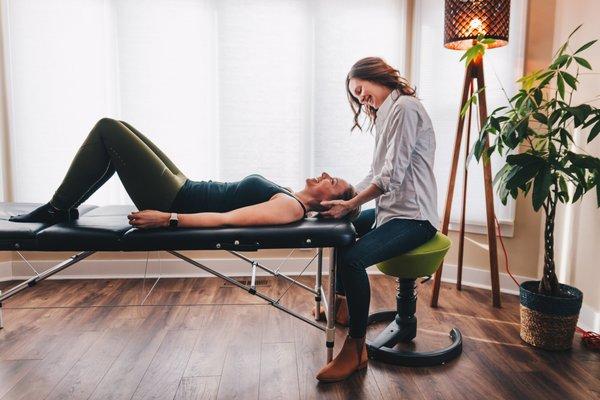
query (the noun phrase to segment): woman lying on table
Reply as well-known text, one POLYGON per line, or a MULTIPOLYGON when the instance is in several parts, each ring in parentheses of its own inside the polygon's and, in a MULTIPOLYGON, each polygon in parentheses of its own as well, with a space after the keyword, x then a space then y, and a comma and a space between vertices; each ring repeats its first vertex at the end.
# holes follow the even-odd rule
POLYGON ((176 227, 207 227, 269 225, 286 224, 302 219, 311 211, 323 211, 322 201, 339 199, 348 200, 356 194, 353 187, 343 179, 332 177, 324 172, 318 177, 306 179, 305 188, 295 193, 255 173, 237 182, 192 181, 181 172, 155 144, 126 122, 103 117, 97 122, 77 153, 63 181, 50 201, 29 213, 9 218, 15 222, 43 222, 54 223, 78 219, 77 208, 97 190, 116 172, 133 202, 139 210, 128 215, 129 223, 137 228, 176 227))

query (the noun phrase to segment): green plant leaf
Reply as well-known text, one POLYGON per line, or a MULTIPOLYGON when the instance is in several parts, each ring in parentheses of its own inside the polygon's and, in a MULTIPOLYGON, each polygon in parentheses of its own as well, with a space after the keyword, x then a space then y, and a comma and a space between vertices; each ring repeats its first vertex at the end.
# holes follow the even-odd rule
POLYGON ((538 106, 542 103, 543 97, 543 92, 539 88, 535 88, 533 92, 533 96, 538 106))
POLYGON ((586 128, 594 124, 599 121, 600 121, 600 114, 597 109, 596 111, 596 115, 592 118, 588 120, 584 123, 583 128, 586 128))
POLYGON ((492 155, 495 151, 496 147, 496 144, 494 144, 489 147, 484 152, 487 158, 490 159, 492 155))
POLYGON ((496 186, 503 176, 513 169, 515 167, 508 164, 505 164, 496 174, 491 185, 496 186))
POLYGON ((545 87, 553 78, 555 73, 554 71, 548 71, 547 74, 543 74, 543 77, 540 82, 538 87, 541 89, 545 87))
POLYGON ((510 179, 506 181, 506 185, 508 189, 513 189, 518 188, 529 181, 536 176, 540 169, 544 164, 543 162, 539 163, 533 163, 525 165, 526 166, 519 167, 518 172, 513 175, 510 179))
POLYGON ((568 39, 569 39, 584 25, 582 24, 579 25, 569 34, 568 39))
POLYGON ((562 77, 562 74, 559 72, 557 75, 557 85, 559 94, 562 99, 564 99, 565 93, 564 81, 562 77))
POLYGON ((578 64, 590 70, 592 70, 591 64, 585 59, 584 59, 580 57, 574 56, 574 58, 578 64))
POLYGON ((499 132, 501 129, 500 123, 499 119, 492 116, 488 119, 488 121, 490 126, 497 132, 499 132))
POLYGON ((555 54, 555 56, 559 56, 563 54, 566 49, 567 45, 568 45, 568 41, 564 43, 559 48, 555 54))
POLYGON ((566 156, 573 165, 579 169, 574 172, 580 173, 580 180, 584 181, 584 175, 583 175, 585 171, 581 171, 581 169, 587 169, 592 170, 600 169, 600 159, 592 156, 581 154, 574 153, 568 150, 566 156))
POLYGON ((481 138, 475 142, 472 152, 478 161, 480 160, 483 154, 482 154, 485 147, 486 138, 481 138))
POLYGON ((468 109, 472 104, 476 105, 478 101, 478 98, 479 94, 485 90, 485 87, 482 87, 472 94, 467 100, 461 109, 460 114, 462 116, 466 115, 466 112, 468 109))
POLYGON ((505 205, 507 204, 507 200, 509 193, 509 192, 504 185, 500 184, 497 189, 497 192, 503 205, 505 205))
POLYGON ((592 107, 587 104, 581 104, 575 107, 564 107, 565 113, 562 117, 561 123, 566 121, 572 116, 574 120, 574 126, 577 127, 584 124, 587 119, 588 119, 589 115, 593 113, 592 107))
POLYGON ((541 70, 536 70, 538 71, 534 71, 529 74, 525 75, 517 80, 517 82, 521 83, 524 90, 527 91, 531 90, 536 80, 538 80, 540 75, 543 71, 541 70))
POLYGON ((558 153, 557 149, 554 143, 550 140, 548 143, 548 151, 549 151, 548 155, 548 159, 550 163, 553 163, 555 160, 558 153))
POLYGON ((561 74, 566 83, 574 90, 576 90, 577 89, 576 84, 578 81, 575 77, 570 74, 566 72, 562 72, 561 74))
POLYGON ((469 56, 469 51, 471 51, 472 47, 470 48, 466 51, 463 54, 459 60, 460 61, 464 60, 465 59, 469 56))
POLYGON ((566 54, 563 54, 561 55, 555 59, 551 66, 551 69, 557 69, 565 65, 569 59, 571 57, 570 56, 566 54))
POLYGON ((516 131, 518 134, 517 140, 521 141, 523 138, 527 137, 528 131, 529 133, 529 120, 527 119, 523 119, 516 127, 516 131))
POLYGON ((559 186, 560 190, 559 195, 563 196, 562 197, 561 200, 563 203, 567 203, 569 201, 569 197, 568 188, 565 178, 561 175, 559 178, 559 186))
POLYGON ((532 186, 532 181, 530 181, 525 185, 525 188, 524 193, 526 197, 529 192, 532 186))
POLYGON ((550 126, 553 126, 562 114, 562 110, 560 109, 556 109, 550 114, 549 121, 550 126))
POLYGON ((513 165, 525 166, 529 164, 536 163, 544 162, 544 160, 540 157, 527 152, 516 154, 509 155, 506 159, 508 164, 513 165))
POLYGON ((559 128, 559 132, 561 143, 566 144, 573 141, 572 137, 568 130, 567 130, 564 128, 559 128))
POLYGON ((594 44, 597 40, 597 39, 595 40, 591 40, 593 41, 588 42, 575 51, 574 55, 575 54, 577 54, 585 50, 594 44))
POLYGON ((477 43, 468 49, 463 55, 460 59, 459 61, 465 60, 465 66, 468 66, 477 56, 482 55, 485 53, 485 46, 479 43, 477 43))
POLYGON ((578 185, 575 190, 572 200, 572 203, 575 203, 580 199, 584 192, 583 186, 579 185, 578 185))
POLYGON ((518 189, 516 188, 512 189, 509 190, 511 197, 513 197, 515 199, 517 198, 518 194, 518 189))
POLYGON ((533 191, 533 206, 535 211, 538 211, 545 201, 549 194, 549 189, 552 181, 551 178, 552 177, 548 168, 543 168, 535 178, 534 182, 533 191))
POLYGON ((547 116, 539 112, 536 112, 533 114, 533 118, 539 122, 543 124, 547 124, 548 122, 548 120, 547 116))
POLYGON ((496 142, 497 147, 496 147, 499 154, 502 155, 504 151, 504 148, 503 143, 501 139, 501 137, 497 137, 496 142))
POLYGON ((597 137, 600 132, 600 121, 593 125, 593 126, 588 137, 587 142, 588 143, 589 143, 597 137))

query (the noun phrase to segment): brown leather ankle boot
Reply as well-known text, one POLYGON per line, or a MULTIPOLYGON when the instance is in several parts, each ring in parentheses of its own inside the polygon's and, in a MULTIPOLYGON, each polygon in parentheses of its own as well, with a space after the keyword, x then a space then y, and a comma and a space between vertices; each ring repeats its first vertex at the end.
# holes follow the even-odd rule
MULTIPOLYGON (((346 297, 341 295, 336 295, 335 308, 335 323, 336 323, 346 328, 349 324, 349 314, 347 302, 346 297)), ((326 320, 325 310, 323 307, 320 307, 319 320, 326 320)), ((314 317, 316 312, 316 307, 313 307, 311 313, 314 317)))
POLYGON ((338 354, 333 360, 320 370, 315 378, 322 382, 335 382, 343 380, 347 378, 355 372, 363 369, 367 367, 368 359, 367 351, 365 343, 365 337, 361 338, 354 338, 347 336, 342 348, 338 354))

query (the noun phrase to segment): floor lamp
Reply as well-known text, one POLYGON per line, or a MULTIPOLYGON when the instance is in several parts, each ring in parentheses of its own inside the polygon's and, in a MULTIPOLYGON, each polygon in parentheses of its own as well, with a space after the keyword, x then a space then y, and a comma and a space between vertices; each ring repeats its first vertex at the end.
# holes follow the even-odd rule
MULTIPOLYGON (((481 34, 488 38, 495 39, 494 43, 487 45, 488 48, 501 47, 508 43, 510 8, 510 0, 445 0, 444 46, 449 49, 466 50, 475 44, 477 37, 481 34)), ((463 109, 474 92, 474 83, 476 84, 478 101, 476 106, 469 102, 467 116, 467 130, 465 150, 465 161, 469 150, 469 145, 471 130, 471 112, 473 107, 477 107, 480 121, 484 121, 487 117, 486 92, 479 90, 485 86, 482 56, 478 56, 469 63, 466 69, 461 101, 459 111, 463 109)), ((491 167, 489 162, 483 163, 487 229, 492 290, 492 302, 494 307, 501 307, 496 237, 491 167)), ((458 122, 442 225, 442 233, 447 234, 449 225, 453 196, 462 138, 465 125, 465 114, 460 113, 458 122)), ((463 182, 457 270, 457 290, 461 289, 463 255, 464 245, 467 180, 468 176, 465 168, 463 182)), ((435 275, 431 306, 437 308, 441 281, 443 260, 435 275)))

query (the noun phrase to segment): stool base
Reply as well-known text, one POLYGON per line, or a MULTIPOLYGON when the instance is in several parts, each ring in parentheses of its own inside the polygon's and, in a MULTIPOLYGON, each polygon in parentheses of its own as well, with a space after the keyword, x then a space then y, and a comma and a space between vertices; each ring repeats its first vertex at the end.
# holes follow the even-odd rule
POLYGON ((373 341, 366 341, 369 358, 391 364, 415 367, 426 366, 433 366, 443 364, 455 358, 461 354, 462 350, 462 336, 459 330, 454 327, 449 334, 452 344, 445 348, 438 350, 426 352, 415 352, 398 350, 393 348, 396 344, 409 342, 416 337, 416 316, 410 324, 405 324, 401 327, 398 323, 397 311, 393 310, 375 313, 370 315, 368 320, 368 324, 394 319, 373 341))

